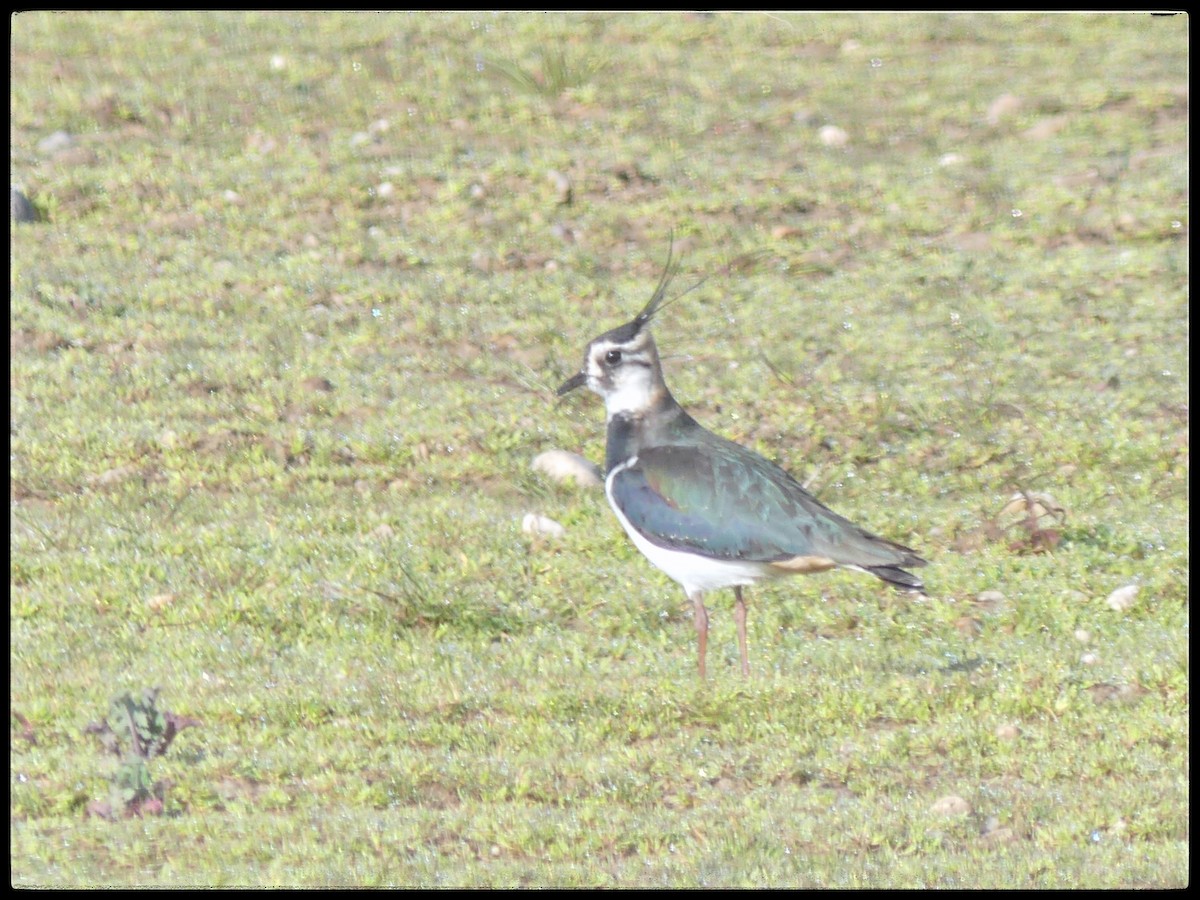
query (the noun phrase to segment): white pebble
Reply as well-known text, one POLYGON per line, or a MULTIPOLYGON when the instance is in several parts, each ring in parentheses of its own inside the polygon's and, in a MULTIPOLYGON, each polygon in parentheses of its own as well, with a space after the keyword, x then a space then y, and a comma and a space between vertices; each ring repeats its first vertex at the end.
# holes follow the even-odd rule
POLYGON ((939 799, 931 806, 930 811, 935 814, 951 817, 957 817, 967 815, 971 812, 971 806, 965 799, 957 795, 948 795, 939 799))
POLYGON ((563 482, 572 480, 584 487, 602 486, 603 482, 599 468, 581 455, 557 449, 544 452, 535 457, 532 463, 532 468, 547 475, 556 481, 563 482))
POLYGON ((848 143, 849 137, 848 133, 843 129, 834 125, 825 125, 820 128, 818 132, 818 138, 824 145, 832 147, 843 147, 848 143))
POLYGON ((985 606, 997 606, 1003 603, 1006 599, 1004 594, 997 590, 986 590, 979 593, 976 598, 976 602, 985 606))
POLYGON ((1132 607, 1135 601, 1136 596, 1139 590, 1139 586, 1135 584, 1131 584, 1118 589, 1112 592, 1107 599, 1107 605, 1115 611, 1120 612, 1126 611, 1132 607))
POLYGON ((75 142, 74 137, 66 131, 58 130, 48 135, 38 142, 38 150, 45 154, 54 154, 73 146, 75 142))
POLYGON ((559 523, 552 519, 533 513, 527 513, 522 520, 522 531, 527 534, 540 534, 555 537, 560 537, 565 534, 565 528, 559 523))

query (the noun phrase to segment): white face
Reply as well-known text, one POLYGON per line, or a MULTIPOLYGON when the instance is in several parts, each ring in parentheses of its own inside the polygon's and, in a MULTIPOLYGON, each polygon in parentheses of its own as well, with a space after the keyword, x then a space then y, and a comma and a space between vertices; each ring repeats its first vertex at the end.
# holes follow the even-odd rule
POLYGON ((655 344, 647 331, 641 331, 631 341, 617 342, 605 337, 598 338, 589 345, 585 369, 587 387, 604 398, 608 420, 618 413, 638 414, 650 408, 664 389, 655 344))

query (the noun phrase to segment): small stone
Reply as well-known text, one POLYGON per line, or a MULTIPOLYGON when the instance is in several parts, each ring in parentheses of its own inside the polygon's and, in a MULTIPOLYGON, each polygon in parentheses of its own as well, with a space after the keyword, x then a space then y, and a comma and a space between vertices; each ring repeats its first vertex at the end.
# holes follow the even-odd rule
POLYGON ((1088 666, 1094 666, 1100 663, 1100 659, 1099 655, 1093 652, 1086 652, 1080 656, 1080 664, 1088 666))
POLYGON ((997 609, 1003 604, 1006 598, 1004 594, 997 590, 986 590, 981 592, 976 596, 975 601, 980 607, 990 611, 997 609))
POLYGON ((564 174, 556 170, 551 170, 547 172, 547 177, 553 185, 557 196, 557 203, 564 205, 569 205, 572 201, 572 186, 568 177, 564 174))
POLYGON ((818 137, 822 144, 829 147, 842 147, 846 146, 849 140, 849 134, 843 129, 834 125, 824 125, 818 131, 818 137))
POLYGON ((115 815, 113 811, 111 803, 106 801, 94 800, 88 803, 85 811, 87 816, 99 818, 111 821, 115 821, 115 815))
POLYGON ((938 160, 938 164, 943 167, 947 167, 956 165, 962 162, 963 158, 960 154, 953 152, 949 152, 942 155, 938 160))
POLYGON ((1088 630, 1081 628, 1077 628, 1074 632, 1074 636, 1077 641, 1082 644, 1088 644, 1091 640, 1092 635, 1088 630))
POLYGON ((30 201, 21 190, 14 186, 10 186, 10 211, 12 223, 29 223, 36 222, 38 218, 36 210, 30 201))
POLYGON ((1020 738, 1022 734, 1021 728, 1013 723, 1004 723, 996 728, 995 734, 998 739, 1011 742, 1020 738))
POLYGON ((389 181, 385 181, 378 185, 376 190, 377 196, 383 199, 391 197, 395 192, 395 188, 393 183, 389 181))
POLYGON ((961 817, 971 813, 971 806, 965 799, 957 795, 947 795, 937 800, 930 808, 930 813, 950 817, 961 817))
POLYGON ((154 595, 147 599, 147 605, 153 612, 161 612, 175 602, 176 595, 172 593, 164 593, 154 595))
POLYGON ((525 534, 546 535, 552 537, 562 537, 565 533, 565 528, 559 523, 547 517, 532 513, 527 513, 522 520, 522 529, 525 534))
POLYGON ((124 481, 138 472, 138 467, 134 463, 116 467, 96 475, 88 476, 85 480, 90 484, 96 486, 109 486, 124 481))
POLYGON ((1108 597, 1106 602, 1110 609, 1119 612, 1124 612, 1131 608, 1134 604, 1136 596, 1139 590, 1139 586, 1134 584, 1123 587, 1113 591, 1108 597))
POLYGON ((1086 689, 1096 704, 1112 703, 1124 705, 1134 705, 1149 693, 1148 689, 1144 688, 1137 684, 1124 684, 1116 685, 1108 683, 1099 683, 1086 689))
POLYGON ((1026 418, 1026 414, 1022 407, 1015 404, 1002 401, 994 404, 991 408, 993 414, 1000 418, 1018 420, 1026 418))
POLYGON ((388 540, 394 537, 395 533, 394 529, 388 523, 382 523, 370 532, 371 536, 380 540, 388 540))
POLYGON ((989 125, 996 125, 1003 119, 1013 114, 1020 109, 1022 103, 1020 99, 1011 93, 1005 93, 998 97, 990 104, 986 113, 986 119, 989 125))
POLYGON ((983 629, 982 623, 977 619, 971 616, 963 616, 955 621, 954 626, 959 633, 965 637, 973 638, 979 635, 983 629))
POLYGON ((981 840, 988 846, 999 846, 1013 843, 1018 839, 1015 831, 1008 827, 1000 826, 984 832, 981 836, 981 840))
POLYGON ((544 473, 554 480, 561 482, 573 481, 582 487, 597 487, 603 485, 603 479, 599 468, 585 458, 577 454, 556 449, 544 452, 535 457, 532 463, 533 470, 544 473))
POLYGON ((1063 114, 1042 119, 1025 131, 1024 136, 1032 140, 1041 141, 1051 138, 1069 124, 1070 118, 1063 114))
POLYGON ((287 58, 281 54, 273 54, 270 59, 270 68, 275 71, 281 71, 287 67, 287 58))
POLYGON ((44 154, 51 155, 69 148, 75 144, 74 137, 67 132, 62 130, 58 130, 53 132, 38 142, 37 149, 44 154))
POLYGON ((301 384, 304 389, 309 391, 327 393, 335 391, 335 386, 332 382, 325 378, 317 376, 313 376, 305 379, 301 384))

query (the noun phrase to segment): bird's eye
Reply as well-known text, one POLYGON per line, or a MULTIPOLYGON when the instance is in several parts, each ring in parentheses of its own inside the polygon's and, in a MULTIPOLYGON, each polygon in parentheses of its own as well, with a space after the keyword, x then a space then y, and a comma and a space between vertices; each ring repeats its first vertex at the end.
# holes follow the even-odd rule
POLYGON ((614 366, 620 363, 622 358, 621 350, 609 350, 605 356, 605 361, 609 366, 614 366))

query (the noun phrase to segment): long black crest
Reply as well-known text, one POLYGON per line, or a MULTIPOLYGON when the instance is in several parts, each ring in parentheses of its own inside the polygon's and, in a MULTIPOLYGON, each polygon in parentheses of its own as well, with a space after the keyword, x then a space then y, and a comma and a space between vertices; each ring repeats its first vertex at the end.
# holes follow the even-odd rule
POLYGON ((645 307, 630 323, 632 334, 636 335, 656 314, 668 305, 677 301, 701 286, 707 281, 707 276, 670 300, 663 302, 668 288, 679 268, 679 261, 674 258, 673 249, 674 240, 672 231, 668 252, 668 257, 658 284, 650 300, 645 307))

